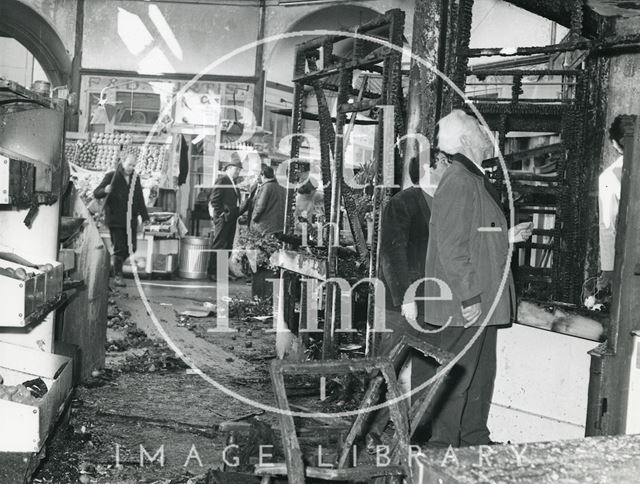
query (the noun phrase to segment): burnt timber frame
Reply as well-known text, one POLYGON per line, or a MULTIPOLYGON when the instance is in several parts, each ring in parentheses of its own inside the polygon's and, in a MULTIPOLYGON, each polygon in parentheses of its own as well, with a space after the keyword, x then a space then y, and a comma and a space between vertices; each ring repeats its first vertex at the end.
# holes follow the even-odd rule
POLYGON ((382 383, 386 382, 388 399, 399 399, 401 395, 398 385, 395 368, 390 360, 385 357, 329 361, 310 361, 303 363, 290 363, 279 360, 273 360, 270 371, 276 402, 280 410, 279 415, 283 448, 285 453, 286 467, 275 466, 272 473, 268 473, 268 467, 258 470, 268 474, 280 474, 284 471, 287 475, 289 484, 304 484, 306 475, 328 480, 370 482, 373 478, 392 475, 397 476, 406 476, 411 482, 411 471, 409 451, 409 438, 410 430, 408 417, 409 411, 405 400, 399 400, 389 405, 391 419, 394 424, 397 444, 394 459, 397 464, 388 467, 358 468, 349 468, 344 464, 335 468, 305 466, 301 449, 286 393, 284 374, 320 376, 331 374, 343 375, 357 371, 363 371, 378 375, 373 377, 364 399, 361 411, 374 403, 374 397, 379 395, 382 383))
MULTIPOLYGON (((537 153, 533 150, 507 156, 506 163, 541 156, 557 164, 557 177, 538 178, 509 176, 513 191, 521 195, 523 200, 514 202, 514 223, 525 220, 534 213, 555 215, 555 226, 550 230, 534 230, 533 236, 547 236, 546 243, 528 241, 518 247, 528 255, 532 249, 540 249, 552 254, 551 268, 527 266, 518 267, 515 274, 519 292, 536 299, 581 305, 581 288, 589 269, 598 265, 590 216, 596 209, 596 200, 584 196, 595 190, 603 138, 585 136, 586 131, 604 131, 603 105, 606 101, 608 62, 600 56, 613 49, 635 45, 640 41, 640 36, 603 36, 595 40, 585 38, 583 26, 587 9, 585 0, 527 2, 531 9, 535 6, 541 16, 548 10, 561 14, 571 29, 570 41, 539 47, 521 47, 507 50, 500 48, 469 48, 473 0, 460 0, 456 13, 457 27, 455 42, 455 62, 448 72, 458 87, 464 90, 469 76, 510 78, 511 97, 503 99, 473 99, 474 105, 486 120, 491 129, 498 132, 498 143, 501 151, 505 149, 507 133, 511 131, 558 132, 563 142, 555 146, 544 147, 549 151, 537 153), (516 55, 535 56, 542 54, 549 55, 560 52, 575 52, 584 54, 585 69, 484 69, 480 66, 469 70, 468 59, 495 55, 508 56, 516 55), (522 99, 523 76, 558 76, 567 87, 563 99, 522 99)), ((487 167, 493 168, 492 176, 507 205, 507 190, 504 176, 497 159, 485 161, 487 167)), ((463 100, 450 95, 450 106, 466 109, 463 100)), ((604 31, 604 21, 600 21, 598 31, 604 31)))
MULTIPOLYGON (((291 160, 300 160, 300 136, 303 132, 302 115, 306 88, 310 87, 316 96, 319 111, 321 172, 324 186, 325 214, 329 214, 330 227, 328 241, 327 278, 337 277, 337 249, 340 234, 332 228, 339 226, 341 205, 344 205, 350 224, 360 261, 368 265, 370 278, 376 278, 378 267, 378 233, 383 209, 391 194, 391 188, 381 187, 383 180, 383 161, 389 154, 385 152, 390 137, 393 143, 405 133, 403 97, 402 89, 401 52, 379 43, 384 42, 401 48, 403 43, 404 13, 401 9, 394 9, 352 30, 357 36, 330 35, 310 40, 297 46, 295 56, 291 160), (375 109, 380 106, 394 106, 394 117, 385 121, 385 110, 379 110, 375 152, 376 170, 373 212, 375 216, 371 247, 367 245, 363 228, 364 222, 358 213, 354 190, 343 181, 344 146, 345 126, 354 121, 358 112, 375 109), (377 73, 383 77, 381 93, 368 92, 364 87, 359 91, 353 88, 353 74, 355 70, 377 73), (350 38, 354 40, 352 52, 349 57, 339 57, 333 53, 337 43, 350 38), (335 127, 325 94, 326 90, 338 92, 335 127), (351 95, 358 95, 358 101, 349 104, 351 95), (318 61, 322 61, 322 68, 318 67, 318 61)), ((334 283, 329 283, 327 289, 322 358, 331 359, 335 353, 333 339, 339 320, 337 289, 334 283)), ((284 319, 293 323, 295 316, 293 298, 289 289, 292 283, 296 283, 299 276, 283 270, 285 285, 284 319)), ((285 234, 292 235, 294 228, 294 197, 289 193, 287 204, 285 234)), ((396 184, 401 185, 402 160, 397 146, 392 153, 396 184)), ((296 184, 299 172, 299 165, 292 162, 289 174, 290 183, 296 184)), ((369 323, 367 329, 367 355, 372 353, 373 339, 369 323)), ((373 299, 369 297, 369 321, 373 320, 373 299)))
MULTIPOLYGON (((561 272, 561 277, 569 271, 570 281, 553 281, 557 296, 575 303, 578 295, 577 288, 593 266, 597 266, 598 232, 591 229, 592 221, 588 216, 597 212, 597 200, 588 193, 597 193, 597 176, 600 166, 606 120, 610 65, 609 58, 614 55, 640 52, 640 34, 613 36, 611 23, 589 11, 589 17, 598 19, 598 28, 582 27, 587 3, 583 0, 562 1, 556 0, 507 0, 529 10, 547 17, 539 8, 562 4, 564 13, 571 11, 570 25, 573 35, 571 42, 554 46, 515 49, 507 55, 530 55, 560 52, 583 51, 585 65, 577 83, 575 108, 562 118, 562 136, 568 152, 563 186, 567 186, 570 193, 567 216, 574 214, 574 220, 569 222, 577 231, 577 244, 573 248, 573 254, 562 264, 568 269, 561 272), (584 34, 594 40, 576 39, 584 34), (576 263, 574 269, 569 268, 571 259, 576 263), (581 278, 580 269, 585 265, 585 273, 581 278)), ((628 411, 631 360, 633 353, 633 337, 640 329, 638 314, 640 310, 640 247, 637 242, 640 238, 640 172, 638 164, 640 157, 640 127, 636 116, 625 116, 625 149, 617 232, 612 305, 609 325, 606 329, 606 341, 591 352, 591 364, 585 434, 589 436, 625 434, 628 411)), ((470 22, 472 0, 461 0, 462 15, 457 18, 462 24, 455 69, 458 85, 464 87, 466 65, 468 57, 497 54, 497 49, 469 49, 466 22, 470 22)), ((490 113, 498 116, 497 127, 509 120, 509 109, 519 104, 513 102, 500 105, 494 104, 490 113)), ((522 106, 524 114, 534 109, 530 106, 522 106)), ((478 103, 478 108, 483 114, 489 110, 478 103)), ((535 108, 537 112, 543 112, 552 106, 535 108)), ((514 98, 517 98, 517 82, 514 82, 514 98)), ((482 69, 474 69, 472 73, 482 72, 482 69)))
POLYGON ((453 355, 410 335, 403 335, 386 357, 370 359, 326 361, 303 364, 301 372, 298 365, 275 360, 272 364, 271 376, 277 404, 281 411, 279 417, 282 428, 282 440, 287 465, 263 466, 256 470, 258 475, 288 475, 290 483, 305 482, 298 480, 303 476, 327 480, 346 480, 358 482, 380 482, 374 478, 411 476, 408 465, 408 444, 427 412, 431 410, 436 396, 450 369, 446 368, 432 384, 421 392, 408 409, 406 400, 401 400, 390 405, 390 415, 396 427, 391 452, 391 466, 380 469, 363 466, 350 467, 352 463, 349 458, 356 450, 353 446, 354 442, 365 433, 371 411, 366 410, 379 402, 383 387, 383 383, 387 382, 387 397, 393 399, 401 395, 397 382, 397 375, 413 349, 435 361, 440 368, 447 367, 453 359, 453 355), (295 426, 286 394, 284 375, 290 373, 310 375, 344 374, 355 369, 379 372, 371 378, 360 407, 361 411, 349 428, 332 468, 304 467, 301 450, 297 437, 295 426))

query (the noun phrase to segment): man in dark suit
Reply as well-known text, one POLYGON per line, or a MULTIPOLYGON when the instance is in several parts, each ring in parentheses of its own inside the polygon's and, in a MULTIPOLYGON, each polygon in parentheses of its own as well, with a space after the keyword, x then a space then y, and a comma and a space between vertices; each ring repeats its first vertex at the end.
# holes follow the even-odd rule
POLYGON ((115 171, 108 172, 94 192, 94 198, 99 199, 105 198, 105 222, 109 229, 113 248, 112 261, 115 277, 114 284, 121 287, 125 285, 122 278, 124 261, 130 255, 127 234, 127 226, 131 231, 132 251, 136 251, 138 215, 145 222, 149 220, 139 177, 134 172, 137 156, 133 153, 128 153, 123 161, 119 163, 115 171), (129 204, 129 197, 132 182, 134 185, 131 212, 131 218, 127 223, 127 216, 129 204))
POLYGON ((452 293, 450 298, 444 297, 441 288, 433 282, 428 285, 428 296, 442 300, 431 300, 424 304, 426 329, 441 329, 428 337, 429 342, 457 356, 461 355, 445 381, 442 401, 432 420, 432 434, 428 445, 435 447, 482 445, 491 443, 487 424, 496 370, 496 345, 497 327, 511 324, 516 305, 513 281, 507 262, 510 242, 520 242, 531 237, 531 226, 528 222, 509 229, 499 196, 481 168, 482 161, 493 155, 493 143, 476 119, 460 110, 455 110, 439 122, 437 148, 451 158, 452 163, 443 176, 434 196, 425 274, 446 283, 452 293))
MULTIPOLYGON (((213 189, 209 199, 213 215, 214 233, 214 237, 211 249, 216 250, 232 250, 236 230, 237 220, 240 214, 240 192, 235 182, 239 176, 242 166, 240 160, 234 160, 225 167, 225 173, 217 181, 213 189)), ((208 269, 210 279, 215 279, 216 273, 216 254, 212 252, 208 269)))
POLYGON ((251 228, 264 234, 282 233, 284 229, 287 193, 286 189, 279 184, 275 177, 273 168, 267 165, 263 165, 261 172, 261 184, 256 193, 253 208, 251 222, 251 228))
MULTIPOLYGON (((404 334, 409 334, 422 338, 425 336, 417 330, 418 307, 415 302, 405 302, 405 294, 410 285, 425 276, 425 265, 429 236, 429 224, 431 213, 432 195, 440 178, 450 164, 445 157, 432 158, 428 170, 421 167, 417 157, 410 159, 408 172, 412 185, 398 193, 390 199, 383 213, 380 246, 380 279, 385 283, 385 327, 393 331, 389 333, 382 333, 376 354, 380 356, 387 355, 404 334)), ((372 453, 381 442, 380 437, 388 421, 388 409, 383 409, 375 415, 367 437, 367 449, 372 453)), ((415 388, 425 382, 432 373, 432 368, 423 358, 417 357, 411 361, 411 387, 415 388)))

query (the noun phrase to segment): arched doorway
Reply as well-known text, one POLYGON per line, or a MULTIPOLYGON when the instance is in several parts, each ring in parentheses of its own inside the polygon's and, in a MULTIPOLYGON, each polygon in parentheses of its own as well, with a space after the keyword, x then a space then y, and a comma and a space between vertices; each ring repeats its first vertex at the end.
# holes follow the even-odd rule
MULTIPOLYGON (((367 7, 351 5, 338 5, 323 8, 307 14, 299 19, 289 28, 287 32, 322 30, 344 30, 374 18, 381 13, 367 7)), ((267 80, 281 84, 292 85, 291 78, 293 71, 294 54, 296 45, 311 37, 301 36, 278 41, 272 48, 268 48, 267 52, 271 51, 266 62, 267 80)))
MULTIPOLYGON (((265 68, 266 78, 266 90, 264 120, 264 127, 273 134, 273 142, 274 148, 278 147, 280 140, 290 134, 290 117, 274 114, 274 110, 291 108, 293 99, 293 85, 292 78, 296 45, 316 36, 306 36, 285 38, 266 46, 265 68)), ((356 5, 334 5, 315 10, 300 17, 288 27, 287 32, 293 32, 323 30, 348 30, 354 26, 369 21, 381 13, 368 7, 356 5)))
POLYGON ((17 0, 3 0, 0 4, 0 35, 13 38, 29 50, 42 67, 53 86, 68 84, 71 73, 71 60, 62 41, 52 26, 33 9, 17 0))

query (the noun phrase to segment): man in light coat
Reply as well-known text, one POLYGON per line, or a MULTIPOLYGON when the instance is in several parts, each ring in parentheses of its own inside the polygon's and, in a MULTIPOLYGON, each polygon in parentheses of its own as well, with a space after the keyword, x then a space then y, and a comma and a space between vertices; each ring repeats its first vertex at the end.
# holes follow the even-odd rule
POLYGON ((513 322, 516 304, 513 280, 508 265, 509 239, 517 243, 531 236, 531 223, 520 224, 510 231, 503 210, 500 198, 481 168, 482 161, 493 155, 493 144, 476 119, 459 110, 455 110, 438 123, 436 148, 451 158, 452 163, 443 176, 434 195, 426 260, 425 275, 442 281, 446 286, 428 282, 429 296, 441 299, 428 301, 424 304, 426 329, 437 330, 428 337, 429 342, 460 357, 444 383, 443 399, 434 414, 430 446, 440 447, 490 444, 487 422, 493 391, 496 368, 496 328, 513 322), (449 295, 443 287, 450 289, 449 295))
POLYGON ((603 171, 599 177, 599 189, 598 193, 599 209, 599 237, 601 273, 598 279, 597 285, 598 291, 607 288, 611 283, 614 268, 616 232, 621 190, 621 179, 622 175, 624 146, 623 142, 624 134, 623 120, 622 116, 617 116, 609 128, 609 137, 613 147, 619 156, 616 160, 603 171))

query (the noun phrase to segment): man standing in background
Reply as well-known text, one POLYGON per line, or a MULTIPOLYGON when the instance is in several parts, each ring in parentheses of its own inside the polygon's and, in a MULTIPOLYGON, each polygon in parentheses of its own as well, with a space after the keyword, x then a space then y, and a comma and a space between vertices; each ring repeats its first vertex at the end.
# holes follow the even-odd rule
POLYGON ((265 235, 279 233, 284 231, 286 205, 287 191, 277 182, 273 168, 267 165, 262 165, 261 174, 261 184, 257 190, 255 197, 251 219, 251 228, 265 235))
MULTIPOLYGON (((435 156, 431 158, 429 166, 421 166, 418 157, 411 158, 409 162, 408 173, 412 185, 394 195, 389 201, 383 213, 380 243, 380 277, 385 285, 385 326, 393 332, 382 334, 376 354, 380 356, 387 356, 404 334, 409 334, 424 339, 424 335, 415 329, 418 325, 418 305, 413 301, 404 303, 405 294, 410 285, 425 276, 425 265, 429 236, 429 225, 431 214, 432 197, 439 181, 450 164, 446 157, 435 156)), ((389 419, 389 412, 386 407, 375 415, 366 439, 367 450, 373 454, 377 446, 381 444, 381 437, 389 419)), ((424 383, 433 373, 433 367, 423 358, 418 356, 411 359, 411 389, 416 388, 424 383)))
MULTIPOLYGON (((209 200, 214 228, 214 238, 211 247, 212 250, 232 250, 236 231, 237 220, 240 214, 240 191, 236 185, 242 166, 239 159, 235 159, 225 167, 225 174, 218 179, 214 187, 209 200)), ((210 280, 215 280, 216 276, 216 254, 212 253, 210 259, 208 271, 210 280)))
POLYGON ((597 283, 597 290, 606 289, 611 283, 614 266, 616 232, 621 190, 621 180, 623 164, 623 145, 624 131, 622 121, 622 116, 617 116, 609 128, 609 138, 615 150, 619 155, 617 159, 600 174, 599 181, 599 190, 598 194, 599 208, 599 238, 601 273, 597 283))
POLYGON ((149 218, 144 200, 141 184, 138 175, 134 173, 136 162, 136 155, 130 152, 125 155, 124 160, 118 164, 116 170, 106 173, 102 181, 94 191, 94 198, 99 199, 107 198, 104 203, 105 222, 109 229, 113 247, 112 262, 115 277, 114 284, 120 287, 126 286, 123 280, 123 262, 130 256, 127 232, 127 226, 131 231, 132 250, 135 254, 137 246, 137 237, 138 215, 142 218, 143 222, 147 222, 149 218), (129 196, 132 183, 135 183, 131 209, 131 219, 127 221, 129 202, 129 196))

